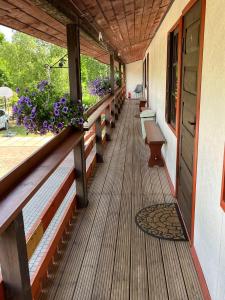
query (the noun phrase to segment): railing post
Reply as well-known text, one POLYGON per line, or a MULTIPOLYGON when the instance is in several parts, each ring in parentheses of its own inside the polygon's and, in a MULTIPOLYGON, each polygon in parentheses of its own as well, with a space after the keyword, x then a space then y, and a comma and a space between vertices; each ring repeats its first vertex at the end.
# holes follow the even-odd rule
POLYGON ((120 115, 121 109, 121 92, 119 92, 118 95, 118 112, 120 115))
POLYGON ((24 228, 23 216, 21 212, 13 222, 9 226, 0 236, 0 256, 1 268, 2 276, 5 288, 5 293, 6 299, 19 300, 31 300, 32 298, 28 262, 26 242, 24 228))
MULTIPOLYGON (((78 21, 77 19, 77 24, 67 24, 67 38, 68 60, 69 73, 70 93, 70 97, 72 101, 76 104, 78 100, 82 101, 81 73, 80 68, 80 34, 78 21)), ((86 163, 84 149, 84 137, 79 144, 74 150, 74 155, 75 167, 77 175, 76 184, 76 189, 78 205, 79 208, 86 207, 88 204, 87 194, 86 171, 86 163)))
POLYGON ((98 163, 102 163, 103 161, 103 151, 102 134, 101 118, 101 114, 98 119, 97 119, 95 123, 96 125, 96 158, 98 163))
POLYGON ((118 95, 116 95, 114 99, 115 99, 115 119, 118 120, 119 108, 118 99, 118 95))
POLYGON ((110 106, 109 106, 106 108, 105 115, 106 131, 106 141, 110 141, 111 139, 111 128, 110 124, 111 126, 110 122, 111 114, 110 106))
POLYGON ((78 208, 82 208, 87 207, 88 203, 87 191, 86 172, 86 161, 84 158, 84 137, 79 144, 74 148, 74 159, 76 175, 76 188, 77 204, 78 208))
POLYGON ((111 103, 111 118, 112 116, 111 127, 114 128, 115 128, 115 109, 116 111, 115 103, 115 99, 114 97, 111 103))

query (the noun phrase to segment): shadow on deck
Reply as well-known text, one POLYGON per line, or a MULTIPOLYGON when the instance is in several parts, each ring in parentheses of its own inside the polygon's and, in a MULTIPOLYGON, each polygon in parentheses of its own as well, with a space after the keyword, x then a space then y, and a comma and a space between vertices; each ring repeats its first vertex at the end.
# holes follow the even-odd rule
POLYGON ((137 211, 144 207, 154 203, 159 203, 175 201, 170 192, 164 168, 149 168, 147 163, 149 154, 141 136, 140 120, 134 117, 138 112, 138 107, 134 101, 125 104, 118 123, 112 135, 112 141, 107 145, 104 155, 104 163, 98 165, 94 176, 91 180, 88 191, 89 195, 89 206, 84 210, 78 211, 68 236, 68 240, 59 252, 59 262, 55 261, 49 273, 51 280, 47 283, 46 288, 41 295, 41 299, 122 299, 158 299, 203 299, 198 279, 192 260, 188 242, 175 242, 157 239, 145 234, 139 230, 134 221, 137 211))

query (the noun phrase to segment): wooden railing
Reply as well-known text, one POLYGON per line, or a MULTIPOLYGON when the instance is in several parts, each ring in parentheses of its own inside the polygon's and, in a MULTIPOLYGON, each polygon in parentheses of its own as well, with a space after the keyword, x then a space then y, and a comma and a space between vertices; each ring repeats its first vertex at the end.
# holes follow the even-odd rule
POLYGON ((92 175, 97 162, 103 162, 103 151, 104 145, 111 137, 111 127, 114 127, 124 101, 124 97, 125 93, 124 88, 120 88, 112 95, 107 96, 86 112, 88 119, 84 126, 85 132, 79 131, 72 128, 67 128, 32 155, 11 172, 0 181, 0 262, 1 266, 0 283, 0 299, 37 299, 40 294, 43 282, 47 276, 49 268, 52 264, 58 248, 67 228, 70 224, 76 209, 84 207, 88 205, 86 186, 86 180, 92 175), (74 163, 68 169, 68 173, 63 181, 46 204, 37 220, 25 235, 22 210, 41 187, 45 184, 47 180, 72 151, 74 155, 74 163), (41 262, 30 276, 29 271, 29 261, 43 237, 45 232, 49 227, 56 213, 74 182, 76 182, 76 190, 72 195, 65 208, 58 224, 55 229, 51 240, 42 254, 41 262))

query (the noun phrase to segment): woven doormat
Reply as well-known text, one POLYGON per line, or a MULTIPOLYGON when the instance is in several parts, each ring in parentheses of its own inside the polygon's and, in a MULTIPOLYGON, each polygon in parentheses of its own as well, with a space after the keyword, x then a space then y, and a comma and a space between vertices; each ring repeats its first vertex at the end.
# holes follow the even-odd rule
POLYGON ((164 203, 162 204, 158 204, 147 207, 140 210, 137 214, 135 218, 136 223, 139 228, 146 233, 155 237, 162 239, 177 241, 187 241, 187 236, 186 232, 178 207, 176 203, 164 203))

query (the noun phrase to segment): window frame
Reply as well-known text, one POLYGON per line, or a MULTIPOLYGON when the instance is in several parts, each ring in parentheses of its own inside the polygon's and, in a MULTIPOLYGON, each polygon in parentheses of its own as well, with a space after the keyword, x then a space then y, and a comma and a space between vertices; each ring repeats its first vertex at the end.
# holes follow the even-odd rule
POLYGON ((179 136, 179 132, 180 110, 181 88, 181 82, 182 60, 182 18, 180 18, 169 31, 167 35, 167 64, 166 69, 167 67, 166 78, 166 91, 165 112, 165 119, 167 124, 174 134, 178 137, 179 136), (176 31, 178 31, 177 52, 177 94, 175 102, 176 111, 175 114, 175 124, 172 124, 170 117, 171 111, 170 107, 171 99, 171 79, 172 75, 171 68, 171 38, 172 34, 176 31))

